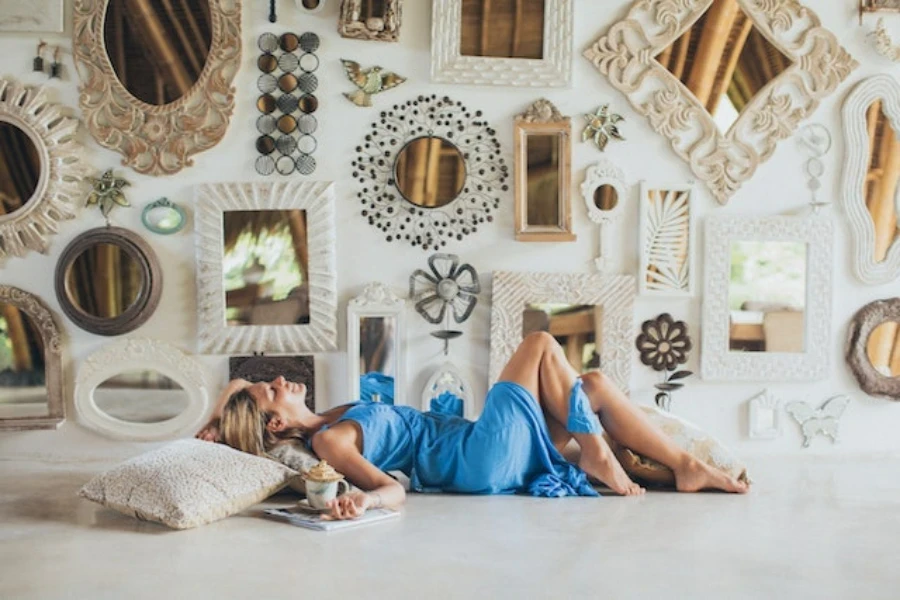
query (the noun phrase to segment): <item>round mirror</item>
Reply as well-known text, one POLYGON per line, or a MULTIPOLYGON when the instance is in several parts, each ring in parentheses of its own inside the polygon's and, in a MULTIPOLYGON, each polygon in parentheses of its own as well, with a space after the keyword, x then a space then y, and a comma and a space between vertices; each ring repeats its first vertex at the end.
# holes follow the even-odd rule
POLYGON ((466 165, 462 154, 456 146, 447 140, 439 137, 420 137, 412 140, 403 147, 396 159, 394 172, 395 184, 403 197, 411 203, 423 208, 435 208, 444 206, 455 200, 464 187, 466 176, 466 165))
POLYGON ((615 187, 608 184, 604 184, 597 187, 594 192, 593 197, 594 203, 597 208, 602 211, 608 211, 614 209, 618 203, 618 193, 615 187))
POLYGON ((299 46, 299 39, 297 35, 293 33, 286 33, 281 36, 280 41, 280 46, 283 51, 288 52, 292 52, 296 50, 299 46))
POLYGON ((142 279, 139 265, 134 256, 121 246, 111 243, 99 243, 84 249, 68 266, 65 277, 66 294, 71 302, 82 312, 99 318, 108 319, 120 316, 133 306, 141 291, 142 279))
POLYGON ((129 370, 108 378, 97 386, 93 393, 94 403, 100 411, 113 418, 131 423, 159 423, 171 420, 181 414, 188 408, 189 400, 187 392, 175 381, 155 370, 129 370))
POLYGON ((258 68, 264 73, 270 73, 276 69, 278 65, 278 62, 274 55, 266 53, 259 56, 258 61, 258 68))
POLYGON ((103 29, 105 50, 115 73, 122 85, 136 98, 148 104, 159 106, 173 103, 186 95, 197 82, 206 65, 212 42, 212 24, 209 0, 183 0, 176 3, 162 2, 134 2, 130 0, 108 0, 103 29))
POLYGON ((900 324, 896 321, 886 321, 874 328, 869 336, 866 346, 867 356, 873 368, 881 375, 893 378, 900 377, 900 324))
POLYGON ((272 95, 268 94, 263 94, 258 98, 257 105, 259 111, 264 114, 269 114, 275 111, 277 104, 276 100, 272 95))
POLYGON ((142 220, 145 226, 152 232, 162 234, 171 234, 180 231, 184 226, 186 222, 186 215, 183 209, 179 206, 163 198, 146 206, 142 214, 142 220))
POLYGON ((41 176, 41 160, 35 143, 25 131, 10 122, 0 120, 0 171, 3 175, 0 180, 0 215, 9 215, 24 207, 35 194, 41 176))
POLYGON ((307 94, 299 98, 298 105, 301 111, 302 112, 308 114, 312 113, 316 111, 318 107, 318 101, 315 95, 307 94))
POLYGON ((290 73, 286 73, 278 79, 278 86, 281 91, 285 93, 289 93, 295 90, 298 84, 298 80, 296 76, 290 73))

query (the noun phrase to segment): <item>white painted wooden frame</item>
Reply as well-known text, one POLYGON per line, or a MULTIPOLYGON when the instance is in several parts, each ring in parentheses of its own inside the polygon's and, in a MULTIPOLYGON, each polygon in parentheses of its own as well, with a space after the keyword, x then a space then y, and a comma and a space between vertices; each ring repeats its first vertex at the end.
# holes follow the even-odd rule
POLYGON ((196 199, 198 326, 199 352, 206 354, 243 354, 257 352, 284 354, 327 352, 337 349, 337 310, 334 207, 334 184, 329 182, 294 182, 287 183, 226 183, 201 185, 196 190, 196 199), (226 306, 222 265, 224 255, 223 238, 223 213, 227 211, 266 210, 295 210, 306 210, 308 252, 310 323, 302 325, 260 325, 226 326, 225 310, 226 306))
POLYGON ((406 399, 406 300, 398 296, 387 286, 381 283, 374 282, 367 285, 362 294, 350 300, 347 309, 347 344, 349 387, 352 401, 360 398, 360 370, 359 366, 360 344, 360 317, 382 317, 394 319, 395 328, 394 335, 395 342, 394 355, 394 405, 406 405, 406 399))
POLYGON ((209 407, 209 399, 202 366, 196 361, 176 347, 161 341, 138 338, 126 338, 107 344, 90 356, 82 363, 76 378, 74 394, 76 412, 79 422, 86 427, 115 439, 149 441, 169 439, 193 433, 200 427, 209 407), (179 384, 185 391, 188 397, 188 407, 176 417, 159 423, 137 423, 121 420, 106 413, 98 407, 94 398, 94 390, 107 379, 130 370, 155 370, 179 384))
POLYGON ((461 28, 463 0, 432 0, 431 77, 432 82, 477 85, 494 85, 528 87, 569 87, 571 83, 573 12, 574 0, 545 0, 543 59, 533 59, 465 56, 461 55, 461 28))
POLYGON ((702 377, 707 380, 744 381, 807 381, 823 379, 830 374, 831 333, 833 225, 827 215, 817 213, 805 218, 782 216, 752 219, 741 217, 708 218, 705 228, 705 277, 701 361, 702 377), (806 243, 806 299, 804 319, 805 352, 800 353, 729 351, 729 288, 731 264, 731 245, 732 241, 774 241, 806 243))
POLYGON ((636 293, 635 279, 631 275, 610 276, 576 273, 525 273, 495 271, 493 275, 493 285, 491 323, 490 384, 496 382, 501 372, 523 339, 523 312, 529 303, 557 303, 599 305, 603 307, 601 340, 598 340, 602 371, 616 383, 623 392, 628 393, 630 382, 634 329, 633 306, 636 293))
POLYGON ((628 201, 628 191, 626 187, 625 173, 617 166, 606 159, 602 159, 586 170, 585 177, 581 187, 581 191, 590 220, 598 225, 600 230, 599 255, 595 260, 595 265, 599 272, 603 273, 608 270, 611 251, 610 235, 608 229, 620 220, 625 211, 625 206, 628 201), (617 195, 617 203, 611 210, 601 210, 596 206, 594 197, 596 190, 605 185, 609 185, 614 189, 617 195))
POLYGON ((676 297, 689 297, 694 295, 695 282, 694 215, 694 190, 692 185, 679 184, 671 185, 652 185, 642 180, 640 188, 640 245, 639 249, 640 265, 638 280, 641 295, 676 297), (648 195, 653 191, 666 192, 660 206, 652 206, 648 195), (686 244, 686 255, 679 260, 678 246, 686 244), (683 215, 685 203, 681 201, 686 200, 687 216, 683 215), (652 282, 647 282, 648 276, 653 278, 652 282))
POLYGON ((781 435, 781 402, 770 390, 766 389, 750 399, 748 403, 748 434, 751 439, 775 439, 781 435), (772 425, 765 425, 764 420, 766 413, 770 413, 772 420, 772 425))
MULTIPOLYGON (((846 98, 842 111, 846 153, 843 172, 843 191, 841 195, 853 236, 854 259, 853 266, 856 276, 864 283, 872 285, 885 284, 900 278, 900 243, 894 240, 883 262, 876 262, 875 257, 875 230, 872 217, 866 205, 865 186, 870 160, 870 142, 866 119, 867 110, 874 101, 881 100, 883 109, 896 134, 900 137, 900 85, 894 77, 886 74, 880 74, 864 80, 858 84, 846 98)), ((896 215, 900 216, 900 196, 898 198, 896 215)))
POLYGON ((809 116, 823 99, 832 93, 858 64, 840 45, 833 34, 822 27, 816 14, 796 0, 736 0, 765 38, 794 63, 753 98, 727 133, 721 132, 708 112, 686 86, 656 60, 655 56, 668 47, 699 19, 712 4, 714 0, 635 0, 626 16, 618 21, 582 54, 629 100, 636 112, 647 117, 652 127, 671 142, 674 151, 688 163, 698 179, 705 182, 719 203, 724 204, 774 152, 777 142, 791 135, 801 121, 809 116))
POLYGON ((422 412, 431 411, 431 400, 436 398, 445 392, 449 392, 463 400, 464 418, 475 421, 476 417, 472 389, 462 371, 452 362, 448 361, 435 370, 426 383, 422 393, 422 412))

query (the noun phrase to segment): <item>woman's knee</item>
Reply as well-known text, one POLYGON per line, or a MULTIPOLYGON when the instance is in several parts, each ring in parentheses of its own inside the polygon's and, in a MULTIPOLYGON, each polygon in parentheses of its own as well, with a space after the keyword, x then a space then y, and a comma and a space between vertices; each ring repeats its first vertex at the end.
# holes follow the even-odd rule
POLYGON ((584 384, 586 392, 590 393, 595 392, 602 393, 609 389, 609 386, 613 385, 609 377, 600 371, 591 371, 580 376, 584 384))
POLYGON ((544 350, 553 347, 558 344, 553 336, 549 333, 545 331, 537 331, 527 334, 520 344, 520 348, 526 348, 533 349, 536 351, 544 350))

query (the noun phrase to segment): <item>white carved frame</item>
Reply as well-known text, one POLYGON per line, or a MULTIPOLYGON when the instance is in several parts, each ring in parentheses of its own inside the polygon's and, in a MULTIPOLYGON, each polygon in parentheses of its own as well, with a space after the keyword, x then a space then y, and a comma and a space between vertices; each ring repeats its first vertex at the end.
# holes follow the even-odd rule
POLYGON ((638 282, 641 295, 672 297, 692 297, 695 293, 696 270, 695 251, 695 192, 693 184, 677 184, 655 185, 641 180, 640 188, 639 211, 639 263, 638 282), (686 289, 652 289, 648 286, 646 278, 649 268, 656 264, 651 262, 647 246, 650 207, 649 192, 654 190, 667 192, 688 193, 688 214, 687 225, 683 235, 687 237, 687 253, 686 260, 688 272, 686 289))
POLYGON ((628 201, 628 190, 626 186, 626 178, 622 169, 606 159, 602 159, 586 170, 585 177, 580 189, 585 203, 590 220, 598 225, 600 230, 599 255, 595 260, 595 265, 599 272, 603 273, 608 270, 611 251, 610 235, 606 229, 620 220, 625 211, 625 206, 628 201), (594 195, 597 189, 605 185, 610 185, 617 193, 617 203, 612 209, 604 211, 598 208, 595 203, 594 195))
POLYGON ((431 410, 431 400, 448 391, 463 401, 464 418, 475 421, 476 417, 472 389, 462 371, 452 362, 447 361, 435 370, 429 378, 423 389, 421 398, 422 406, 421 411, 426 412, 431 410))
POLYGON ((475 85, 494 85, 528 87, 569 87, 571 83, 573 24, 573 0, 545 0, 543 59, 533 59, 466 56, 461 55, 461 28, 463 0, 432 0, 431 78, 433 82, 475 85))
POLYGON ((357 401, 360 396, 360 370, 359 366, 360 322, 361 317, 381 317, 394 319, 394 405, 406 405, 406 314, 407 304, 406 299, 397 295, 387 286, 378 282, 372 282, 365 287, 362 294, 350 300, 347 307, 347 351, 350 398, 357 401))
POLYGON ((780 436, 782 427, 781 402, 770 390, 766 389, 751 398, 748 402, 748 436, 752 439, 774 439, 780 436), (770 427, 763 424, 763 416, 766 411, 771 411, 773 423, 770 427))
POLYGON ((605 276, 598 274, 566 273, 527 273, 494 271, 493 276, 490 367, 489 376, 490 383, 496 382, 501 372, 523 339, 523 311, 528 303, 563 303, 603 306, 601 338, 598 342, 602 370, 624 393, 628 393, 630 382, 634 328, 633 306, 636 293, 635 277, 629 275, 605 276))
POLYGON ((695 175, 708 186, 719 203, 725 204, 744 182, 752 177, 759 165, 771 157, 779 140, 790 136, 801 122, 815 110, 821 100, 831 94, 858 64, 840 45, 834 35, 822 27, 818 16, 796 0, 736 0, 762 34, 794 63, 754 97, 727 133, 720 132, 710 115, 686 86, 654 58, 677 39, 709 8, 714 0, 636 0, 625 18, 617 22, 584 52, 584 56, 624 94, 637 112, 647 117, 654 129, 667 138, 677 154, 687 161, 695 175))
POLYGON ((199 363, 176 347, 161 341, 141 338, 124 338, 108 344, 88 357, 81 365, 76 378, 74 396, 76 412, 80 423, 93 430, 116 439, 143 441, 163 440, 194 433, 201 425, 209 407, 209 398, 202 367, 199 363), (155 370, 179 384, 188 395, 188 407, 176 417, 159 423, 138 423, 121 420, 106 413, 97 406, 94 397, 94 390, 107 379, 130 370, 155 370))
POLYGON ((225 183, 200 185, 196 190, 196 219, 197 245, 198 343, 201 354, 243 354, 255 352, 280 353, 306 353, 329 352, 337 349, 337 308, 334 205, 334 184, 329 182, 293 182, 272 183, 225 183), (264 325, 226 326, 225 311, 226 307, 222 263, 224 255, 223 240, 223 212, 239 210, 295 210, 306 210, 308 250, 310 323, 303 325, 264 325))
POLYGON ((40 176, 31 198, 19 209, 9 214, 0 215, 0 259, 10 256, 23 256, 31 250, 46 254, 49 247, 48 237, 57 231, 61 221, 75 218, 84 202, 83 178, 89 173, 91 167, 84 161, 85 151, 76 138, 78 121, 65 116, 61 106, 50 103, 44 90, 28 87, 10 78, 0 78, 0 122, 9 123, 25 132, 35 147, 40 161, 40 176))
MULTIPOLYGON (((853 262, 854 272, 863 283, 874 285, 889 283, 900 277, 900 243, 894 240, 884 260, 880 262, 875 261, 875 231, 872 217, 866 205, 865 184, 869 168, 870 154, 870 142, 866 118, 867 110, 875 100, 881 100, 883 109, 895 133, 900 137, 900 85, 894 77, 886 74, 880 74, 864 80, 855 86, 846 99, 842 111, 846 153, 843 172, 843 191, 841 195, 853 235, 854 258, 853 262)), ((900 215, 900 202, 899 200, 896 214, 900 215)))
POLYGON ((753 219, 733 216, 707 219, 705 229, 705 288, 704 293, 701 362, 702 375, 705 380, 746 381, 809 381, 822 379, 830 375, 831 335, 833 224, 828 216, 816 213, 808 217, 779 216, 753 219), (729 287, 731 263, 731 245, 732 241, 774 241, 806 243, 806 299, 804 319, 805 352, 800 353, 768 352, 742 352, 729 350, 729 287))

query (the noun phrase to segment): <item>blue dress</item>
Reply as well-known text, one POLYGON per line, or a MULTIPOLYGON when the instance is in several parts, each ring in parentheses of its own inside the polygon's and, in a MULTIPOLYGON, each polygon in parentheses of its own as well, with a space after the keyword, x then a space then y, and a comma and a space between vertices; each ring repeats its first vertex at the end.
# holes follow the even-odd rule
MULTIPOLYGON (((599 495, 590 485, 584 472, 564 459, 553 445, 539 404, 526 388, 511 382, 498 382, 488 393, 482 415, 475 423, 455 415, 430 411, 424 413, 412 407, 366 402, 355 402, 337 421, 355 421, 363 431, 363 457, 383 471, 401 471, 409 477, 411 490, 424 492, 437 491, 476 494, 501 494, 524 493, 541 496, 599 495)), ((571 418, 583 412, 586 400, 581 389, 581 381, 577 379, 570 403, 569 429, 574 431, 571 418)))

